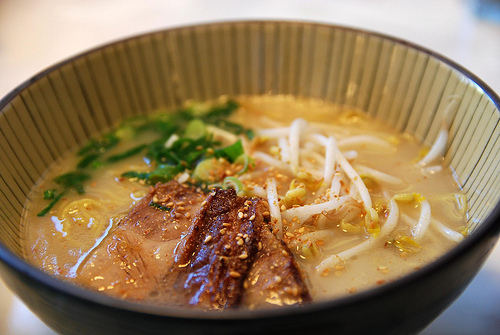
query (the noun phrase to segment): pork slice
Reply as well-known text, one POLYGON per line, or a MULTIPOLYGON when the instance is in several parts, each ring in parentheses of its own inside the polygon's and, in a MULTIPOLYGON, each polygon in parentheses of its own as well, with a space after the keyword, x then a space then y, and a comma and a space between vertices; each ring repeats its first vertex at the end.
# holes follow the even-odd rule
POLYGON ((253 307, 300 304, 311 300, 306 284, 292 254, 285 244, 274 236, 267 222, 269 219, 267 206, 262 200, 255 198, 250 199, 237 196, 235 190, 214 190, 203 204, 186 237, 181 243, 176 258, 173 271, 178 272, 173 287, 184 294, 186 302, 197 307, 221 309, 243 305, 253 307))
POLYGON ((157 184, 132 210, 126 217, 119 222, 118 227, 124 229, 134 232, 148 239, 156 241, 163 241, 180 238, 181 234, 185 233, 191 225, 191 220, 199 209, 206 196, 205 194, 198 192, 193 188, 184 186, 175 181, 171 181, 165 184, 157 184))
POLYGON ((182 234, 186 233, 191 224, 192 219, 206 196, 190 188, 185 187, 174 181, 164 184, 160 184, 155 187, 136 205, 132 209, 129 214, 120 221, 115 229, 107 236, 82 265, 76 280, 82 284, 114 296, 139 300, 143 300, 157 295, 164 274, 168 272, 173 263, 174 255, 174 250, 182 234))
POLYGON ((250 199, 237 196, 235 190, 226 190, 216 189, 207 197, 199 211, 188 234, 179 246, 173 270, 176 274, 174 284, 178 292, 183 292, 187 303, 205 309, 223 309, 239 305, 243 292, 243 283, 257 253, 261 225, 264 220, 263 214, 266 208, 261 200, 256 198, 250 199))
POLYGON ((244 283, 245 291, 243 296, 242 303, 252 309, 257 307, 264 308, 276 306, 295 305, 306 303, 311 301, 311 297, 303 276, 302 272, 291 252, 284 242, 276 238, 267 225, 264 225, 260 231, 260 239, 262 248, 256 256, 252 267, 244 283))
POLYGON ((267 204, 259 198, 238 197, 235 191, 216 189, 208 196, 174 182, 157 185, 144 197, 88 257, 79 270, 75 280, 84 285, 116 297, 147 301, 153 303, 185 306, 190 305, 195 308, 220 310, 243 305, 253 307, 295 304, 309 301, 310 297, 295 260, 285 244, 274 236, 268 225, 269 215, 267 204))

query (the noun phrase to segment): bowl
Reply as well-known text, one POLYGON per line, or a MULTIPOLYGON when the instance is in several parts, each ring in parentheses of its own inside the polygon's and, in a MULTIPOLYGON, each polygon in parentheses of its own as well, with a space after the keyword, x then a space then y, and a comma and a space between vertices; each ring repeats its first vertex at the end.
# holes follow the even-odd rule
POLYGON ((373 332, 391 334, 415 333, 423 329, 460 295, 478 272, 498 238, 500 227, 499 107, 500 99, 486 84, 461 66, 429 50, 399 39, 371 32, 338 26, 305 22, 247 21, 196 25, 145 34, 97 48, 62 62, 34 76, 3 98, 0 105, 0 273, 7 286, 45 323, 61 334, 148 334, 181 333, 187 334, 300 333, 304 332, 350 334, 373 332), (71 149, 129 116, 148 113, 159 108, 175 109, 187 100, 209 100, 224 95, 257 95, 278 94, 315 98, 360 109, 375 118, 384 120, 399 130, 413 135, 424 144, 431 145, 438 135, 441 118, 450 96, 459 97, 458 108, 452 117, 445 162, 452 166, 468 197, 469 213, 467 224, 471 234, 462 242, 437 260, 394 282, 350 296, 329 301, 315 302, 301 307, 259 311, 230 310, 223 313, 180 310, 174 308, 156 307, 116 299, 69 284, 45 273, 25 261, 22 219, 24 205, 31 188, 49 166, 71 149))

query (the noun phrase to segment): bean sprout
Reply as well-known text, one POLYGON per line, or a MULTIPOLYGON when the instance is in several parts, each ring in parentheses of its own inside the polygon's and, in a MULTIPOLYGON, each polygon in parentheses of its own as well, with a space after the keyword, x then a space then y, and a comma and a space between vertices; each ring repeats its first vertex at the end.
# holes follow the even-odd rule
POLYGON ((457 109, 460 98, 456 96, 452 96, 443 114, 443 118, 441 123, 441 127, 438 135, 436 139, 431 148, 425 157, 420 160, 418 164, 424 166, 436 160, 444 154, 449 134, 449 116, 453 110, 457 109))
POLYGON ((431 218, 431 222, 432 226, 436 228, 442 235, 451 240, 455 242, 459 242, 463 240, 464 236, 464 235, 449 228, 442 223, 437 220, 433 218, 431 218))
POLYGON ((327 202, 316 204, 307 205, 307 206, 294 207, 284 211, 281 214, 283 218, 290 221, 294 218, 296 218, 302 223, 308 219, 313 215, 319 214, 325 211, 332 211, 337 209, 348 201, 352 201, 352 198, 349 196, 341 196, 343 197, 335 198, 327 202))
POLYGON ((357 171, 362 174, 366 174, 371 176, 372 177, 376 180, 380 182, 386 183, 391 185, 400 186, 404 185, 406 183, 402 179, 385 173, 378 170, 373 169, 363 165, 358 165, 358 164, 354 166, 357 171))
POLYGON ((340 262, 347 260, 354 256, 371 248, 379 244, 384 243, 383 237, 387 236, 391 232, 395 229, 399 219, 399 208, 394 198, 389 202, 389 214, 384 225, 382 227, 380 233, 376 236, 372 235, 365 241, 349 249, 343 251, 337 254, 329 256, 320 263, 317 268, 318 272, 322 272, 334 266, 340 262))
POLYGON ((299 152, 300 142, 301 136, 308 124, 305 120, 298 118, 291 123, 290 130, 289 140, 290 150, 290 163, 292 171, 296 174, 299 169, 299 152))
POLYGON ((412 234, 415 238, 416 242, 417 241, 421 240, 426 232, 429 225, 431 221, 431 209, 430 205, 428 201, 424 199, 420 201, 421 212, 420 215, 417 225, 412 229, 412 234))
POLYGON ((274 179, 268 179, 266 185, 267 195, 271 217, 275 219, 274 229, 276 230, 276 235, 278 238, 282 238, 283 229, 282 226, 282 222, 281 211, 280 211, 278 195, 276 187, 276 183, 274 179))

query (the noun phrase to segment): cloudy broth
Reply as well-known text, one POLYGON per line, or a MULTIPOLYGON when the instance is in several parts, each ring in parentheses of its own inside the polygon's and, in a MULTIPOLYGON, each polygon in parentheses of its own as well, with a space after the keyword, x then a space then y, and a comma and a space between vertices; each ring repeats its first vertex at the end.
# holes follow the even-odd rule
MULTIPOLYGON (((252 169, 237 177, 245 187, 248 196, 261 196, 271 204, 273 198, 269 194, 271 180, 275 183, 278 201, 273 210, 270 205, 272 231, 287 244, 304 273, 313 300, 341 297, 391 282, 433 261, 459 242, 465 229, 466 210, 464 196, 449 167, 440 166, 441 160, 426 165, 418 164, 426 151, 412 136, 399 133, 357 111, 340 108, 321 101, 278 96, 238 97, 241 106, 230 120, 255 129, 255 138, 242 140, 245 151, 253 161, 252 169), (399 214, 395 226, 387 232, 384 228, 396 210, 399 214), (325 161, 334 157, 331 174, 324 170, 325 161), (287 137, 295 128, 301 136, 297 141, 287 137), (308 205, 315 214, 307 215, 299 210, 308 205), (370 205, 362 195, 365 188, 370 192, 370 205), (336 207, 317 210, 318 205, 326 203, 336 207), (348 165, 358 173, 355 177, 346 170, 348 165), (431 218, 425 215, 423 208, 430 211, 431 218), (333 203, 345 201, 343 207, 333 203), (334 142, 337 149, 328 146, 334 142)), ((92 280, 85 272, 95 260, 94 254, 113 234, 118 223, 147 192, 151 186, 121 176, 126 171, 152 169, 152 162, 140 154, 93 170, 91 179, 85 185, 85 193, 67 192, 45 216, 37 216, 48 205, 43 193, 56 186, 52 179, 73 168, 80 160, 71 152, 66 158, 55 164, 33 190, 25 207, 24 222, 25 252, 28 260, 48 273, 85 286, 92 280)), ((171 264, 174 247, 159 245, 150 255, 160 262, 171 264)), ((123 140, 114 150, 127 150, 141 141, 147 142, 150 136, 146 133, 131 143, 123 140)), ((180 238, 190 228, 187 223, 178 227, 180 238)), ((100 290, 106 294, 112 282, 111 278, 100 290)))

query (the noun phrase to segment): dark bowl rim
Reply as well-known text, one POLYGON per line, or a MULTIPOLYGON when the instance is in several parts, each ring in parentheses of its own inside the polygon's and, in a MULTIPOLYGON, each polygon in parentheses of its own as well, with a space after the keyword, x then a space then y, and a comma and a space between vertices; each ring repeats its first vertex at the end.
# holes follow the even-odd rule
MULTIPOLYGON (((438 259, 407 275, 392 282, 348 296, 329 300, 315 302, 298 307, 289 306, 270 310, 229 310, 222 313, 214 311, 207 312, 171 307, 161 307, 113 298, 60 280, 27 263, 0 243, 0 260, 19 273, 54 290, 58 291, 73 298, 107 307, 139 313, 166 317, 196 320, 229 320, 286 317, 298 314, 312 313, 316 311, 339 308, 360 303, 397 291, 408 284, 416 282, 449 263, 459 258, 470 248, 490 237, 498 238, 500 231, 500 201, 480 226, 468 237, 438 259)), ((446 64, 472 81, 486 94, 496 107, 500 110, 500 98, 489 86, 473 73, 457 63, 436 52, 419 45, 400 38, 381 33, 363 29, 334 24, 301 20, 225 20, 211 22, 188 24, 175 27, 142 33, 103 44, 63 60, 41 71, 19 85, 0 100, 0 112, 4 109, 18 94, 32 84, 53 71, 77 59, 115 45, 169 31, 176 31, 214 26, 228 25, 269 24, 285 24, 314 27, 323 27, 364 34, 368 36, 375 36, 410 48, 423 53, 446 64)))

